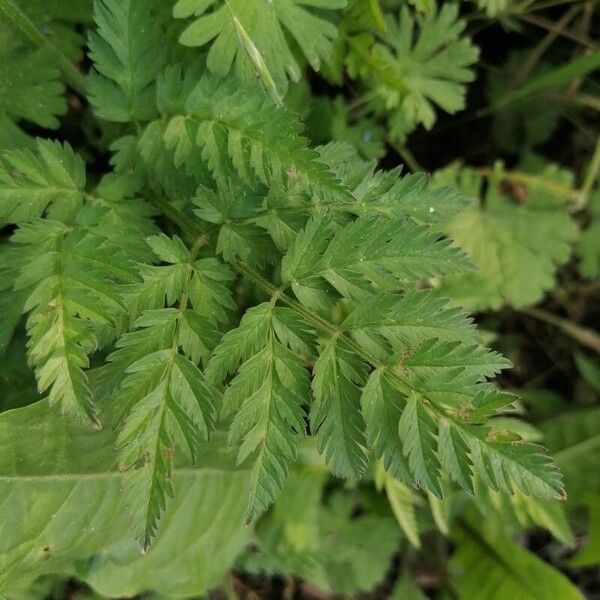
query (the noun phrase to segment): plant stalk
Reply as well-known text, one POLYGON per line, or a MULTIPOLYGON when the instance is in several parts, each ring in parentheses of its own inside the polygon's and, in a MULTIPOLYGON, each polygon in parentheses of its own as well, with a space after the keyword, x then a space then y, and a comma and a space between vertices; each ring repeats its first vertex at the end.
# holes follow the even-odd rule
POLYGON ((581 190, 581 193, 586 203, 600 173, 600 135, 598 135, 590 163, 587 170, 581 190))
POLYGON ((549 324, 559 329, 569 337, 584 346, 591 349, 600 355, 600 335, 596 332, 590 329, 581 326, 567 319, 561 318, 541 309, 535 308, 523 309, 523 313, 549 324))

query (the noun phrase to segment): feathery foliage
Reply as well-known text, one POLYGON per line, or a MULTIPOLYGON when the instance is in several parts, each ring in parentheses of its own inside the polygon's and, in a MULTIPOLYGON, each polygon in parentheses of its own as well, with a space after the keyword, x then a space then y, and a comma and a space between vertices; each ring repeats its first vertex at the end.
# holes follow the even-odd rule
MULTIPOLYGON (((5 364, 0 379, 10 389, 0 404, 0 520, 11 523, 12 499, 20 505, 0 553, 0 592, 49 572, 74 572, 106 596, 131 596, 145 591, 185 597, 207 593, 234 563, 246 571, 289 574, 336 594, 356 594, 376 585, 400 547, 404 570, 394 595, 421 597, 410 570, 423 533, 437 530, 454 544, 436 544, 450 568, 443 586, 470 600, 513 595, 536 598, 535 576, 547 579, 547 594, 578 598, 573 586, 509 538, 529 526, 543 527, 567 547, 579 539, 560 500, 572 493, 569 506, 590 507, 585 492, 600 489, 583 471, 594 471, 599 371, 595 358, 579 353, 559 366, 577 372, 573 393, 584 410, 572 412, 562 398, 536 399, 535 381, 556 370, 543 361, 528 370, 524 334, 504 336, 515 319, 538 319, 590 350, 600 349, 594 331, 571 323, 589 291, 562 289, 551 300, 565 313, 558 317, 530 308, 569 273, 598 277, 598 146, 578 191, 573 173, 521 152, 518 134, 502 147, 522 155, 519 168, 449 166, 428 177, 406 145, 435 126, 438 112, 453 114, 465 108, 467 86, 478 75, 477 22, 455 2, 380 0, 104 0, 18 3, 0 0, 0 13, 12 30, 0 29, 0 349, 5 364), (396 162, 399 154, 412 168, 381 169, 396 162), (549 419, 550 405, 562 407, 560 419, 549 419), (44 138, 41 129, 56 129, 57 141, 44 138), (526 387, 522 401, 510 388, 526 387)), ((500 79, 521 67, 513 56, 489 81, 495 131, 527 121, 540 97, 591 71, 598 59, 582 28, 576 35, 589 52, 555 76, 550 56, 536 64, 556 36, 549 36, 522 67, 542 74, 530 86, 505 93, 500 79)), ((594 102, 581 80, 572 86, 573 122, 586 123, 575 111, 594 102)), ((524 131, 528 151, 560 129, 539 133, 546 114, 524 131)), ((473 10, 509 16, 507 2, 478 0, 473 10)), ((442 147, 427 168, 446 163, 442 147)), ((530 337, 544 346, 538 329, 530 337)))
POLYGON ((19 124, 20 121, 26 121, 45 128, 56 129, 59 123, 58 117, 65 114, 67 106, 63 96, 65 89, 60 80, 60 72, 56 67, 54 57, 42 49, 31 51, 18 46, 0 50, 0 148, 27 146, 32 143, 19 124))
POLYGON ((90 56, 94 63, 94 69, 88 80, 88 88, 89 96, 98 116, 109 121, 124 122, 146 121, 153 117, 156 110, 154 101, 156 76, 161 72, 164 61, 165 48, 161 43, 160 31, 156 26, 156 17, 153 13, 152 4, 141 0, 106 0, 95 4, 94 15, 97 31, 91 33, 89 42, 90 56))

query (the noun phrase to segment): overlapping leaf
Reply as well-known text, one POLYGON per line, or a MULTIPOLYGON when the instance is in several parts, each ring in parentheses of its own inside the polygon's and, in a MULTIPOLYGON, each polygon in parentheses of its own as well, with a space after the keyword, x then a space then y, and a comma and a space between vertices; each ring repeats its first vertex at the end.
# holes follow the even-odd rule
POLYGON ((59 124, 58 118, 66 113, 67 107, 64 97, 65 86, 60 82, 60 72, 56 65, 56 57, 44 48, 32 51, 17 47, 0 52, 0 148, 30 146, 31 140, 18 124, 22 120, 49 129, 57 129, 59 124))
POLYGON ((144 265, 140 267, 141 281, 125 287, 125 302, 130 308, 130 315, 141 315, 134 321, 132 329, 118 341, 116 351, 110 356, 105 378, 113 381, 121 379, 117 392, 122 422, 118 440, 119 452, 124 473, 123 483, 126 500, 132 516, 134 531, 143 548, 149 547, 168 498, 173 495, 171 476, 176 451, 184 450, 193 461, 197 458, 201 441, 208 439, 214 427, 218 398, 217 392, 206 380, 194 361, 205 360, 220 336, 217 327, 219 319, 231 302, 227 288, 222 284, 232 277, 226 268, 213 259, 197 259, 197 250, 188 250, 180 239, 162 235, 149 238, 148 243, 159 260, 166 264, 160 266, 144 265))
POLYGON ((141 0, 102 0, 94 3, 94 19, 98 30, 90 35, 90 56, 94 64, 94 70, 89 77, 88 88, 90 99, 98 116, 109 121, 126 122, 150 120, 156 114, 155 89, 156 79, 164 64, 165 50, 151 3, 141 0))
POLYGON ((69 223, 83 202, 83 195, 86 179, 84 163, 73 151, 69 145, 38 139, 35 153, 29 150, 9 150, 0 155, 0 223, 20 223, 46 214, 49 218, 69 223))
POLYGON ((392 136, 401 142, 419 123, 431 129, 436 117, 435 108, 439 107, 452 114, 465 106, 465 83, 472 81, 474 75, 470 67, 477 60, 478 52, 467 37, 461 37, 465 26, 464 21, 458 18, 458 8, 456 4, 447 3, 429 13, 413 17, 407 7, 403 7, 397 21, 392 15, 386 21, 386 31, 374 36, 367 32, 359 32, 349 40, 348 69, 351 76, 365 82, 377 100, 375 107, 388 113, 392 136), (415 35, 415 21, 418 27, 415 35))
POLYGON ((246 313, 239 327, 226 334, 207 370, 208 376, 220 382, 227 374, 236 373, 224 394, 223 416, 231 419, 229 438, 231 444, 241 443, 238 454, 238 464, 252 456, 254 460, 246 519, 250 522, 260 515, 276 498, 295 459, 298 436, 304 433, 304 406, 309 400, 309 378, 302 359, 296 352, 310 349, 312 335, 309 328, 285 309, 266 303, 253 308, 246 313))
POLYGON ((50 403, 61 405, 63 411, 85 420, 94 414, 88 379, 84 371, 89 365, 89 355, 114 337, 123 317, 124 307, 116 289, 116 283, 134 275, 127 265, 126 259, 117 248, 106 244, 106 239, 80 229, 72 230, 60 222, 40 219, 21 226, 11 240, 21 247, 21 252, 30 258, 21 266, 21 272, 15 283, 15 290, 27 294, 23 311, 29 314, 27 321, 29 359, 35 370, 40 393, 48 391, 50 403))
POLYGON ((335 26, 313 11, 310 7, 330 10, 344 8, 347 0, 284 0, 277 2, 262 0, 247 2, 243 0, 179 0, 174 7, 174 16, 178 18, 196 17, 195 21, 186 28, 179 39, 182 44, 190 46, 204 46, 212 42, 207 59, 207 65, 211 72, 220 77, 226 76, 235 60, 237 73, 248 80, 254 69, 267 85, 286 93, 289 78, 298 82, 302 69, 290 47, 289 35, 313 68, 318 71, 323 59, 327 59, 337 32, 335 26))

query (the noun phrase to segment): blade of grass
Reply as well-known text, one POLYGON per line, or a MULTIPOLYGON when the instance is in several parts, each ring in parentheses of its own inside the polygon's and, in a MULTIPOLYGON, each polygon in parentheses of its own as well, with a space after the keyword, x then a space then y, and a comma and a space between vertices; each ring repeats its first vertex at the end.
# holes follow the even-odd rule
POLYGON ((593 188, 600 173, 600 135, 599 135, 596 142, 595 148, 588 166, 581 190, 583 197, 587 200, 593 188))
POLYGON ((580 5, 574 5, 567 11, 563 15, 556 24, 533 49, 517 74, 515 78, 515 85, 518 86, 523 84, 543 56, 557 38, 563 33, 567 26, 580 11, 580 5))
POLYGON ((582 56, 550 72, 530 80, 524 85, 513 91, 508 92, 490 106, 485 112, 494 112, 510 104, 528 97, 542 90, 550 88, 558 88, 566 85, 574 78, 583 76, 600 68, 600 51, 598 50, 582 56))

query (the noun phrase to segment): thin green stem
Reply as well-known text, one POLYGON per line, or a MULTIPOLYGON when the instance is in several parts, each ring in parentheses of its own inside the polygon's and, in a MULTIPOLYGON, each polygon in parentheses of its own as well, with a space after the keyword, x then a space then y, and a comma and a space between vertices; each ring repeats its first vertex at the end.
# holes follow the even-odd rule
POLYGON ((499 171, 491 167, 472 167, 472 171, 486 178, 497 176, 507 180, 525 184, 533 188, 542 189, 559 197, 564 198, 572 202, 578 207, 581 203, 581 191, 574 188, 543 179, 542 177, 518 171, 513 171, 503 170, 499 171))
POLYGON ((391 140, 389 136, 386 139, 387 143, 397 152, 407 166, 414 172, 424 172, 424 169, 410 150, 405 146, 398 144, 392 140, 391 140))
POLYGON ((543 10, 552 7, 567 4, 576 3, 581 1, 579 0, 544 0, 535 5, 535 2, 527 2, 517 6, 514 10, 510 10, 507 14, 515 15, 522 14, 526 10, 531 13, 543 10))
POLYGON ((573 32, 566 29, 562 21, 555 23, 544 18, 526 14, 516 15, 519 19, 546 30, 558 36, 564 37, 584 46, 589 49, 594 50, 596 47, 593 41, 586 37, 573 32))
POLYGON ((76 92, 83 96, 85 95, 85 77, 77 69, 64 53, 60 50, 38 30, 36 26, 22 10, 11 0, 0 0, 0 20, 4 21, 12 30, 18 34, 34 47, 46 47, 56 55, 59 67, 63 73, 66 81, 76 92))
POLYGON ((555 25, 553 29, 550 29, 546 35, 532 51, 523 65, 519 70, 515 78, 514 85, 519 86, 525 81, 558 36, 562 34, 571 20, 577 15, 580 10, 580 5, 574 5, 567 11, 564 14, 555 25))
POLYGON ((186 217, 186 215, 173 206, 173 205, 159 195, 151 194, 147 194, 148 199, 170 220, 178 226, 181 230, 194 239, 206 234, 194 221, 186 217))
POLYGON ((535 308, 529 308, 522 311, 526 314, 551 325, 559 329, 568 336, 580 344, 589 348, 600 354, 600 335, 596 332, 590 329, 581 326, 567 319, 561 318, 541 309, 535 308))
POLYGON ((600 135, 598 135, 594 151, 589 165, 587 170, 581 190, 581 193, 585 203, 587 201, 594 185, 600 173, 600 135))

